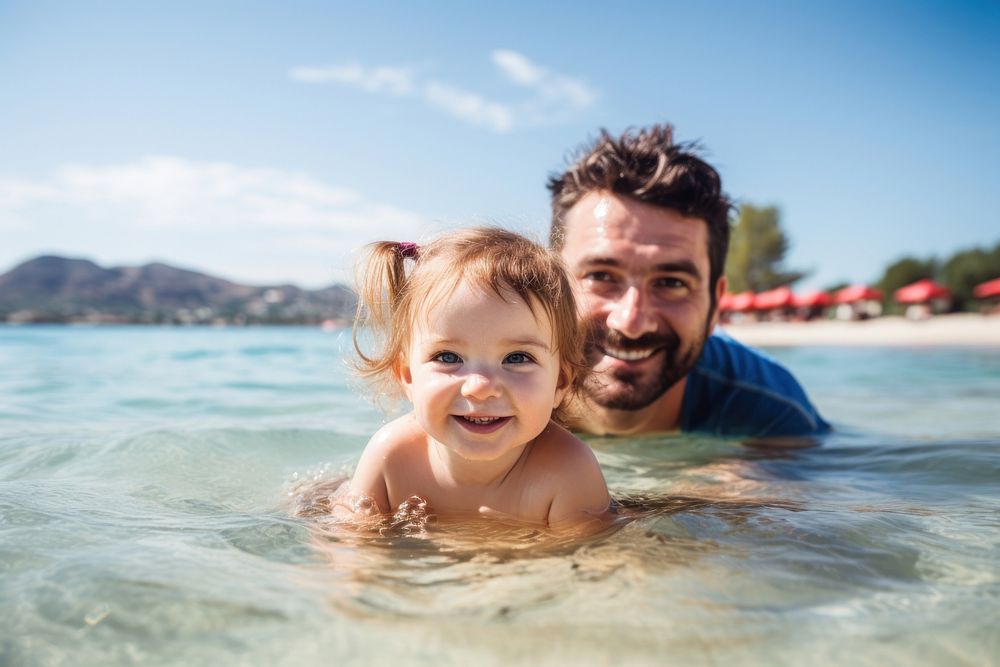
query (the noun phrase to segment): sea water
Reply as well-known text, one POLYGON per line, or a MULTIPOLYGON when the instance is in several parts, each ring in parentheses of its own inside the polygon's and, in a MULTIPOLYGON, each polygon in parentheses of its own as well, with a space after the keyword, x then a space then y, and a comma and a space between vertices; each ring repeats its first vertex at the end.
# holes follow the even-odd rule
POLYGON ((350 336, 305 328, 0 327, 0 665, 123 665, 500 664, 983 665, 1000 663, 1000 349, 774 349, 767 351, 791 368, 837 431, 817 448, 784 451, 747 448, 736 441, 687 436, 589 439, 629 520, 587 540, 562 540, 530 527, 490 522, 432 522, 412 530, 346 534, 329 531, 321 517, 297 517, 292 509, 301 489, 348 474, 369 435, 385 420, 346 368, 350 336))

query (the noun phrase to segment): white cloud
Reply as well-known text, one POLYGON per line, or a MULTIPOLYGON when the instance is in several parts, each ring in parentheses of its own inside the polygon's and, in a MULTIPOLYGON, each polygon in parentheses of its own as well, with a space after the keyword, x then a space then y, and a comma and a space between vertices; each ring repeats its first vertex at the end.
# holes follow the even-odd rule
POLYGON ((421 81, 412 67, 365 67, 356 63, 323 67, 295 67, 288 72, 291 79, 306 83, 330 83, 356 86, 369 93, 393 95, 399 97, 418 97, 424 104, 441 110, 463 121, 503 133, 522 127, 559 123, 594 104, 598 97, 598 92, 582 80, 555 73, 534 63, 524 55, 511 50, 498 49, 491 52, 491 60, 506 80, 529 92, 529 97, 506 101, 498 101, 454 84, 434 79, 421 81))
POLYGON ((509 107, 486 99, 478 95, 433 80, 424 86, 424 97, 428 104, 446 111, 455 117, 477 125, 481 125, 500 133, 509 131, 514 125, 514 113, 509 107))
POLYGON ((169 156, 147 156, 134 163, 114 165, 65 165, 56 169, 51 177, 43 181, 0 180, 0 215, 35 204, 66 204, 87 212, 104 214, 113 217, 127 215, 131 224, 143 226, 258 226, 288 228, 309 227, 353 233, 351 226, 370 217, 385 219, 385 207, 366 201, 354 190, 329 185, 307 174, 262 168, 249 168, 221 162, 197 162, 169 156))
POLYGON ((528 86, 536 86, 547 78, 547 73, 544 69, 537 66, 522 54, 508 50, 494 50, 491 54, 491 59, 509 79, 518 84, 528 86))
POLYGON ((494 62, 506 76, 516 83, 535 89, 540 96, 554 103, 565 104, 575 109, 585 109, 593 105, 598 97, 598 92, 582 80, 551 72, 533 63, 520 53, 507 50, 496 50, 491 53, 494 62))
POLYGON ((597 101, 598 92, 581 80, 555 73, 530 61, 527 57, 514 51, 498 49, 491 53, 492 61, 510 81, 533 91, 534 95, 519 107, 518 113, 524 124, 533 125, 542 125, 556 123, 568 117, 574 112, 589 108, 597 101))
POLYGON ((356 85, 369 93, 383 93, 398 96, 412 94, 414 87, 412 72, 407 68, 382 66, 373 68, 367 68, 355 63, 342 65, 318 68, 310 67, 301 67, 290 69, 289 76, 294 80, 307 83, 339 83, 356 85))
POLYGON ((99 257, 113 255, 132 262, 151 255, 223 272, 226 264, 238 267, 233 273, 248 281, 281 280, 313 280, 320 275, 332 276, 332 265, 346 270, 350 254, 369 240, 417 238, 426 231, 427 221, 421 216, 383 202, 371 201, 352 189, 336 186, 304 173, 262 168, 251 168, 223 162, 199 162, 171 156, 149 156, 131 163, 108 165, 63 165, 41 180, 0 179, 0 230, 8 231, 7 261, 42 249, 65 248, 99 257), (334 256, 315 246, 309 253, 298 254, 307 244, 296 246, 296 239, 322 238, 342 251, 334 256), (295 275, 276 275, 277 265, 299 267, 295 275))

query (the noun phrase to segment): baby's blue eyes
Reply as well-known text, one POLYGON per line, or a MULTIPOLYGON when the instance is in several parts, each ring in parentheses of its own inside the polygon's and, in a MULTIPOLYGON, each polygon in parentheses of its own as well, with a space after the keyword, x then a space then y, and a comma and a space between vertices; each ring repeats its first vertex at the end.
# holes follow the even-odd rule
MULTIPOLYGON (((446 364, 458 364, 463 362, 462 358, 455 353, 446 351, 435 354, 431 359, 434 361, 446 364)), ((532 362, 533 358, 526 353, 521 352, 509 353, 504 359, 502 363, 511 364, 523 364, 532 362)))
POLYGON ((461 358, 457 354, 450 352, 441 352, 434 356, 433 360, 441 362, 447 364, 455 364, 461 362, 461 358))

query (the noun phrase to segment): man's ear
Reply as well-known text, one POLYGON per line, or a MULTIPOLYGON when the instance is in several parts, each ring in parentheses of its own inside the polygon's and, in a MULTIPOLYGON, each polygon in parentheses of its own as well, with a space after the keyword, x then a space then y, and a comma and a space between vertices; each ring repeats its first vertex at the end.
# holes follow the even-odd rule
POLYGON ((726 277, 723 275, 718 280, 715 287, 715 306, 709 329, 709 333, 715 328, 718 322, 720 314, 719 304, 721 303, 722 296, 726 291, 728 286, 726 277))

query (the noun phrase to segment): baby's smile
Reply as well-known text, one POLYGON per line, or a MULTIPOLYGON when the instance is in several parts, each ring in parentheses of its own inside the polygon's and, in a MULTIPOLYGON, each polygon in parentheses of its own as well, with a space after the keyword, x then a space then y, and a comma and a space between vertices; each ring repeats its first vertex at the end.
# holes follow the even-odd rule
POLYGON ((490 433, 499 429, 512 418, 509 416, 486 416, 464 415, 453 415, 457 422, 468 430, 477 433, 490 433))

